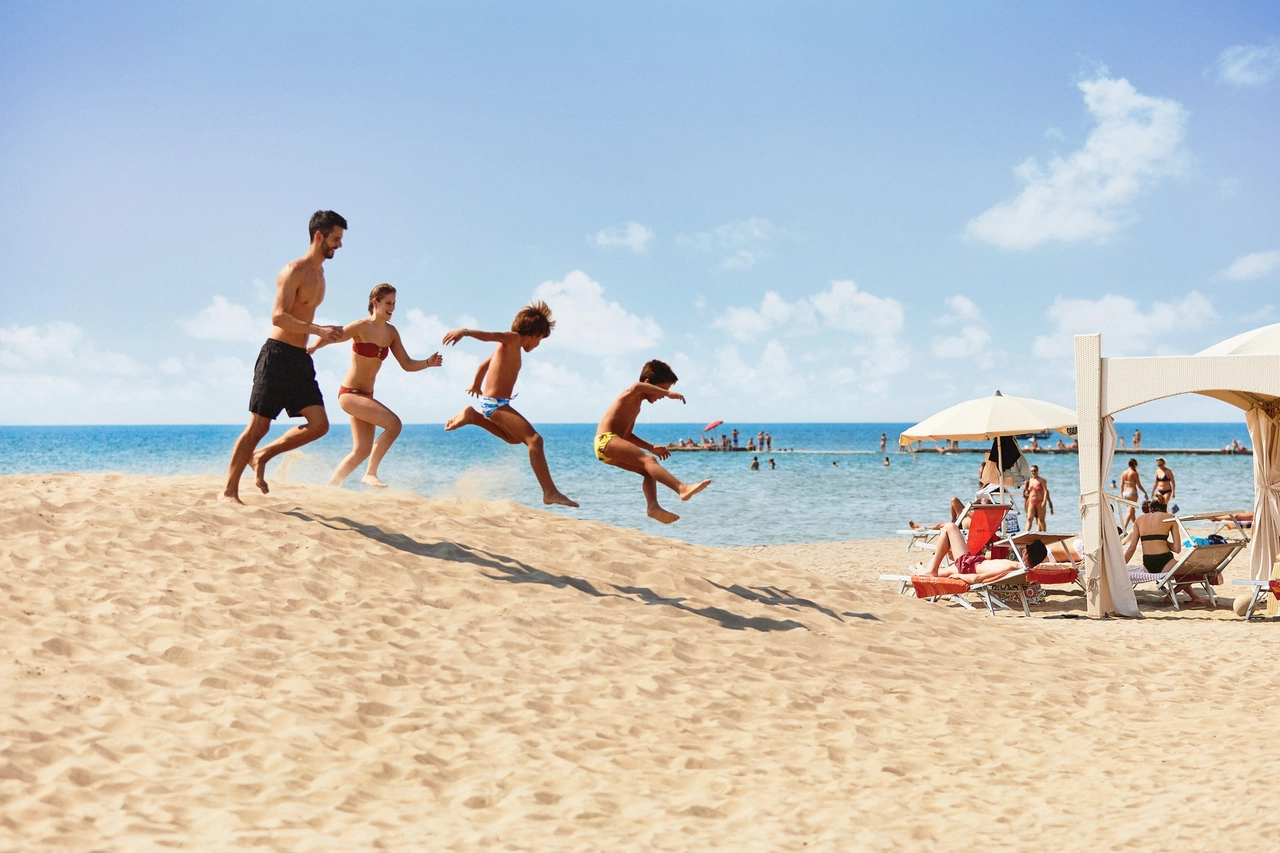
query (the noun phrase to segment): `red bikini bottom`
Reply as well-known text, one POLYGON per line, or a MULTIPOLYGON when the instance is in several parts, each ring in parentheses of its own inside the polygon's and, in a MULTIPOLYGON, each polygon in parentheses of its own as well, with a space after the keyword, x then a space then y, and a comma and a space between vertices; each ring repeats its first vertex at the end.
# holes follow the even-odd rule
POLYGON ((366 397, 370 399, 374 399, 372 393, 357 389, 344 386, 340 386, 338 392, 339 397, 345 394, 353 394, 366 397))

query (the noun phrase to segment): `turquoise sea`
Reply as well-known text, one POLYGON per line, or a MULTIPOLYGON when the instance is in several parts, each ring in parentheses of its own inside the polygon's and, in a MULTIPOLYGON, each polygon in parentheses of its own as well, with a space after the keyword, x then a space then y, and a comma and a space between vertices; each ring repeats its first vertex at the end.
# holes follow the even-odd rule
MULTIPOLYGON (((945 519, 950 496, 972 497, 980 458, 978 454, 898 453, 892 444, 906 423, 798 424, 728 423, 716 433, 737 427, 744 443, 761 429, 773 435, 773 453, 674 453, 667 466, 686 482, 712 477, 712 487, 685 504, 660 487, 660 501, 683 518, 668 528, 646 518, 638 477, 599 463, 591 452, 594 424, 541 424, 552 474, 561 490, 582 504, 581 509, 554 511, 716 546, 892 537, 909 519, 931 522, 945 519), (889 435, 888 453, 879 453, 880 433, 889 435), (761 471, 749 470, 752 455, 760 456, 761 471)), ((0 427, 0 474, 79 471, 224 476, 231 448, 242 426, 116 426, 0 427)), ((540 507, 540 495, 522 447, 511 447, 472 427, 446 434, 440 425, 408 425, 380 469, 381 479, 395 487, 431 497, 508 498, 540 507)), ((1177 501, 1183 512, 1253 508, 1252 456, 1167 455, 1179 485, 1177 501)), ((1117 424, 1126 440, 1140 426, 1145 448, 1223 448, 1234 439, 1249 445, 1244 419, 1237 423, 1117 424)), ((336 423, 324 439, 270 464, 268 478, 323 484, 350 446, 347 425, 336 423)), ((1077 456, 1041 454, 1033 457, 1049 484, 1057 512, 1049 529, 1067 532, 1079 530, 1077 456)), ((656 444, 701 434, 703 424, 641 424, 636 432, 656 444)), ((1144 484, 1150 490, 1155 456, 1138 455, 1144 484)), ((1113 476, 1118 478, 1128 455, 1118 450, 1113 476)), ((349 480, 345 488, 367 489, 357 481, 362 467, 349 480)), ((241 490, 251 499, 256 492, 247 477, 241 490)), ((284 420, 273 428, 272 437, 288 428, 284 420)))

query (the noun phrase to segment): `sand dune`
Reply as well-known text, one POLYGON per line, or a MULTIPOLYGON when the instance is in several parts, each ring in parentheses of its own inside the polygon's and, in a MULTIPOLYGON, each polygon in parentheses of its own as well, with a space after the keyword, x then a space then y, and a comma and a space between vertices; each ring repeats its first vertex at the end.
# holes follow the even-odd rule
MULTIPOLYGON (((1270 788, 1279 752, 1270 719, 1280 647, 1275 624, 1191 611, 1136 622, 994 617, 897 597, 866 576, 903 567, 898 543, 828 546, 813 572, 793 553, 710 549, 518 506, 277 484, 242 510, 215 501, 218 481, 110 475, 0 477, 0 850, 175 850, 665 850, 1272 849, 1277 825, 1270 788)), ((1072 609, 1065 597, 1043 617, 1072 609)))

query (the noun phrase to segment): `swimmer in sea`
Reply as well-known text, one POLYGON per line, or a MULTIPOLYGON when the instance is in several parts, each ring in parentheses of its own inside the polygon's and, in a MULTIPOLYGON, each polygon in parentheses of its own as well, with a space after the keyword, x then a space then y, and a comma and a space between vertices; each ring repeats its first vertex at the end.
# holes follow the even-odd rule
POLYGON ((351 418, 353 449, 339 464, 329 482, 329 486, 339 486, 361 462, 368 458, 367 470, 360 482, 378 488, 388 487, 378 477, 379 465, 402 430, 402 422, 388 407, 373 398, 374 382, 384 360, 391 354, 405 371, 414 372, 442 365, 442 358, 438 352, 426 359, 414 360, 407 355, 398 330, 389 322, 396 306, 396 288, 385 283, 373 287, 368 300, 369 316, 346 325, 340 337, 333 341, 319 340, 306 350, 310 355, 326 344, 353 340, 351 364, 342 385, 338 388, 338 404, 351 418), (382 427, 382 432, 375 442, 374 435, 376 427, 382 427))

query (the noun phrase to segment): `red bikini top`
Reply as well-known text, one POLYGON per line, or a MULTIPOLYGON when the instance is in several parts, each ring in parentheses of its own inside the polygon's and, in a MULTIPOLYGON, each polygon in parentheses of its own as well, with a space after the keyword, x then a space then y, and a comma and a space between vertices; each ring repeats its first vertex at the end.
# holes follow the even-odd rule
POLYGON ((361 342, 353 342, 353 352, 358 355, 371 358, 377 358, 381 360, 385 360, 389 352, 389 347, 381 347, 373 343, 361 342))

